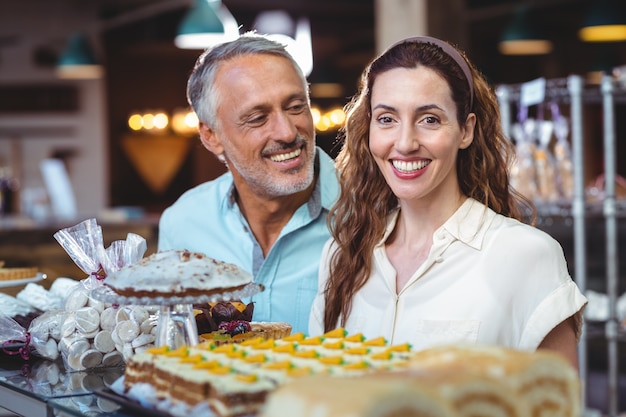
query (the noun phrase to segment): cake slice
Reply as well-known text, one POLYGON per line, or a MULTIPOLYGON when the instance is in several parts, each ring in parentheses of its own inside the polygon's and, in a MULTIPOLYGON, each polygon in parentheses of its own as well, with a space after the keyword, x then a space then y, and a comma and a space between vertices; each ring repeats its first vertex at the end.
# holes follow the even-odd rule
POLYGON ((322 415, 329 417, 393 417, 397 416, 408 417, 450 417, 457 416, 454 410, 436 390, 428 386, 407 385, 401 378, 391 379, 380 379, 375 376, 354 378, 314 375, 293 380, 279 387, 268 396, 265 404, 261 409, 258 417, 316 417, 322 415))
POLYGON ((239 290, 252 282, 252 275, 233 264, 223 262, 209 257, 201 253, 184 250, 171 250, 157 252, 133 264, 128 264, 118 271, 108 275, 104 281, 104 285, 110 287, 118 294, 123 296, 146 297, 198 296, 239 290))
POLYGON ((409 362, 409 368, 416 369, 451 368, 464 373, 495 378, 515 392, 528 406, 530 415, 543 415, 548 411, 552 417, 576 417, 580 415, 581 403, 581 389, 577 371, 565 358, 555 352, 544 350, 530 352, 491 346, 440 346, 415 353, 409 362))

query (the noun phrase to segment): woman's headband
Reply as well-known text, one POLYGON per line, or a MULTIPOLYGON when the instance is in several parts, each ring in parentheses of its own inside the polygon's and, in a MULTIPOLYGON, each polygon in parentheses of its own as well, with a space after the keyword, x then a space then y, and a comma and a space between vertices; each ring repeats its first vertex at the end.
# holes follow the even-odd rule
POLYGON ((474 92, 474 87, 472 74, 468 64, 456 48, 455 48, 446 42, 437 38, 426 36, 419 36, 417 37, 412 37, 401 40, 391 45, 387 50, 388 51, 398 45, 406 43, 431 43, 439 47, 457 63, 463 72, 468 83, 470 94, 470 111, 473 106, 474 92))

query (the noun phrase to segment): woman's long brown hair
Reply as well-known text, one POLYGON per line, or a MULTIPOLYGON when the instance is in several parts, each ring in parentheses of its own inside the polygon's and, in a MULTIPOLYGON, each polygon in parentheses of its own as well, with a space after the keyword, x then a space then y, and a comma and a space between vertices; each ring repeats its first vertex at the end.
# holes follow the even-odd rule
POLYGON ((462 193, 481 202, 499 214, 522 220, 522 207, 534 208, 530 202, 511 188, 509 182, 509 170, 514 154, 514 145, 503 135, 498 104, 493 91, 483 77, 462 53, 473 73, 474 97, 472 109, 468 81, 457 63, 436 44, 425 42, 407 42, 396 45, 371 62, 362 74, 358 92, 346 107, 347 114, 346 125, 342 132, 343 146, 336 159, 341 188, 339 199, 333 207, 328 222, 337 247, 330 261, 330 274, 325 290, 325 307, 324 328, 328 331, 338 326, 344 326, 351 309, 353 295, 365 285, 371 273, 373 249, 383 237, 388 216, 397 207, 398 202, 379 170, 369 150, 369 130, 371 115, 371 89, 378 75, 393 68, 414 68, 421 65, 434 70, 448 82, 457 108, 457 120, 462 126, 470 112, 477 114, 473 142, 467 149, 459 150, 457 161, 458 179, 462 193))

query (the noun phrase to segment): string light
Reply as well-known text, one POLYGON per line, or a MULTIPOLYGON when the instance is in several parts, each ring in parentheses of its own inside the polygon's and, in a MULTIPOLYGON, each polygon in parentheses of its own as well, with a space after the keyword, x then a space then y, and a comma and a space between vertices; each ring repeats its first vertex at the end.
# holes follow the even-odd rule
POLYGON ((322 132, 326 132, 336 130, 342 127, 345 122, 346 115, 342 108, 336 107, 328 110, 322 113, 320 109, 316 107, 312 107, 311 111, 314 123, 316 130, 322 132))
MULTIPOLYGON (((138 132, 161 133, 169 129, 177 134, 185 136, 197 133, 198 125, 198 119, 196 114, 192 111, 188 109, 176 109, 170 118, 164 111, 156 112, 134 113, 129 116, 127 122, 128 127, 133 131, 138 132)), ((345 122, 346 115, 342 108, 336 107, 323 111, 317 107, 312 107, 311 112, 314 124, 317 131, 324 132, 333 131, 342 127, 345 122)))

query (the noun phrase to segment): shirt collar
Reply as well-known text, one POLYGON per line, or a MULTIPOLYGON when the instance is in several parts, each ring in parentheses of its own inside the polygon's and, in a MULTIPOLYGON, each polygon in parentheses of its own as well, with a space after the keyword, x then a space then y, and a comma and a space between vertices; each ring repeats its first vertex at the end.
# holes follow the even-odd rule
MULTIPOLYGON (((436 234, 442 230, 445 230, 455 238, 476 249, 480 250, 489 225, 497 214, 484 205, 471 198, 467 198, 466 200, 457 210, 435 233, 436 234)), ((381 242, 384 243, 395 227, 400 209, 397 209, 388 217, 386 230, 381 242)))
POLYGON ((480 251, 488 227, 495 217, 496 213, 483 204, 472 198, 467 198, 466 200, 448 220, 443 225, 440 229, 444 229, 457 239, 474 248, 480 251))

